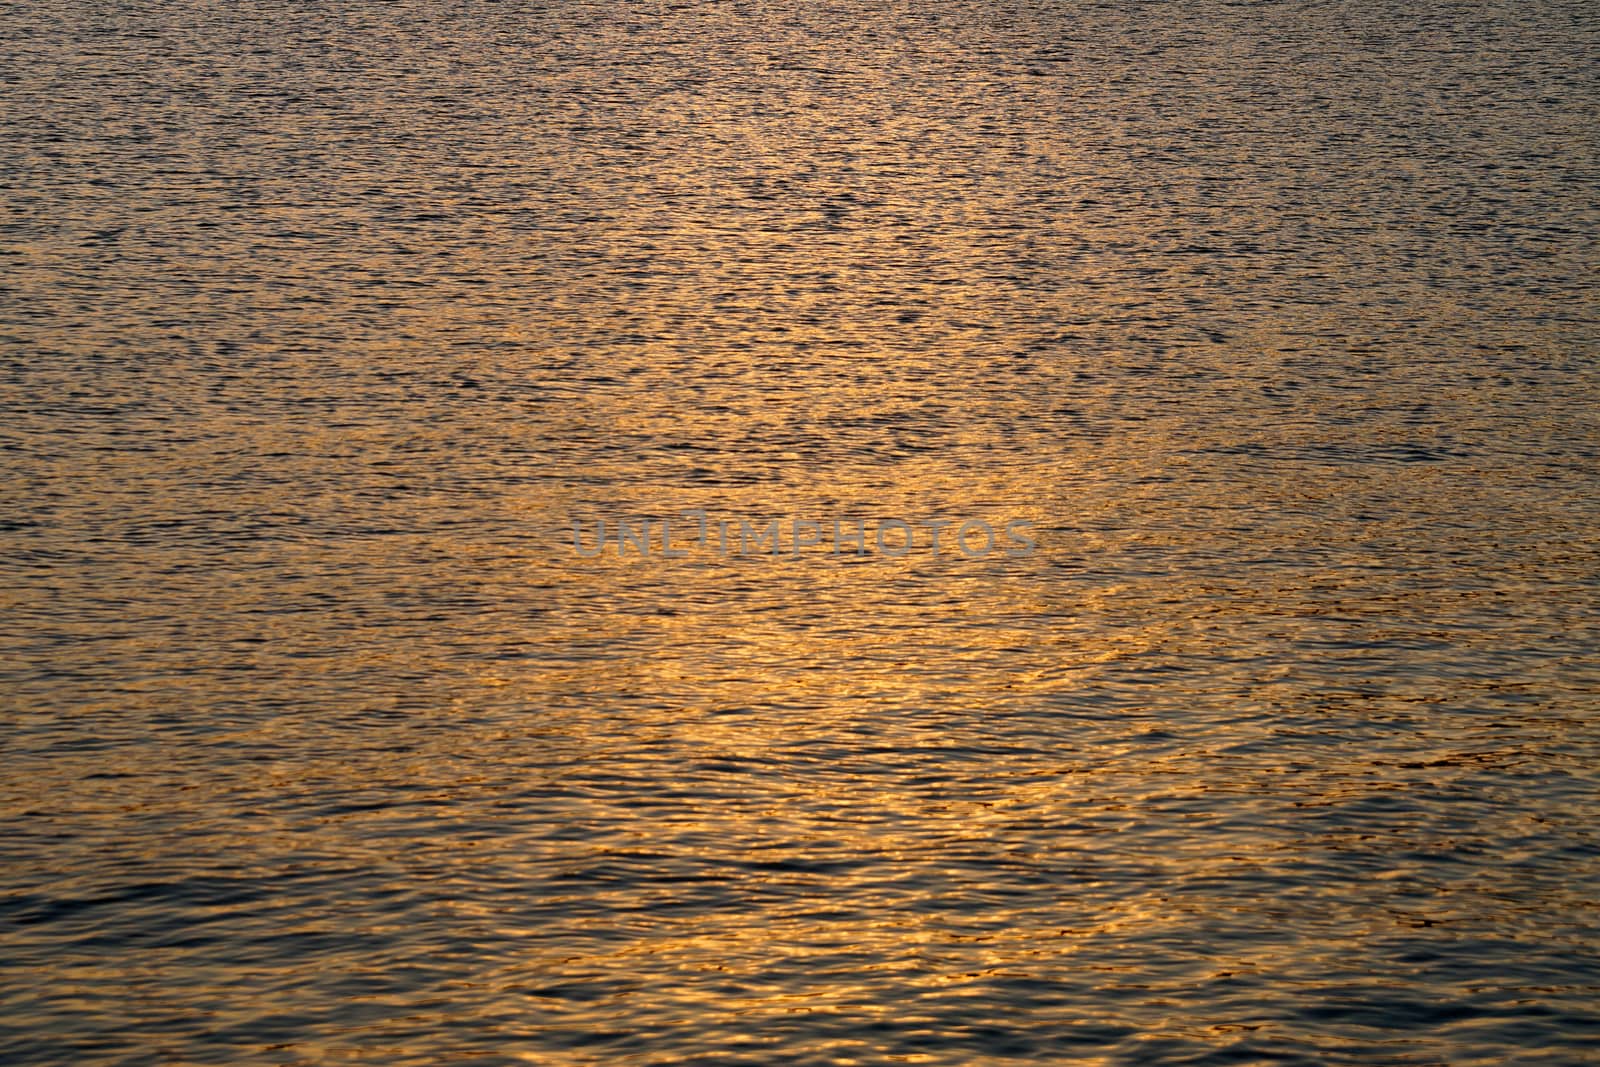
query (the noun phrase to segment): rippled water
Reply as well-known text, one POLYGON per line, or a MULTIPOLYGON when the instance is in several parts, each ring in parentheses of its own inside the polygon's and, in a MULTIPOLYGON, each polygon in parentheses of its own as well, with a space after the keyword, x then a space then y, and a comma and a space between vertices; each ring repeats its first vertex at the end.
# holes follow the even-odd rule
POLYGON ((1600 374, 1596 373, 1600 19, 1590 3, 953 3, 203 2, 184 6, 52 1, 0 6, 1 562, 4 777, 0 782, 0 1059, 13 1064, 405 1064, 1580 1063, 1600 1058, 1600 374), (579 556, 570 524, 684 510, 726 521, 902 517, 1032 522, 1032 555, 868 552, 579 556))

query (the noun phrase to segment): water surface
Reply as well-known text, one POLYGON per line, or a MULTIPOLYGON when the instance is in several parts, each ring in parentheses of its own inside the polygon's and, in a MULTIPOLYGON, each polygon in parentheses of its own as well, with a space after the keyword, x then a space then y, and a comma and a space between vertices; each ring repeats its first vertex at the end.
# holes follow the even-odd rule
POLYGON ((1596 15, 1588 3, 860 3, 201 3, 182 6, 45 2, 0 6, 9 59, 0 92, 0 570, 4 777, 0 784, 0 1057, 10 1064, 414 1064, 1585 1063, 1600 1054, 1600 555, 1596 15), (1025 519, 1039 536, 1033 555, 879 554, 577 556, 570 521, 687 509, 727 518, 1025 519))

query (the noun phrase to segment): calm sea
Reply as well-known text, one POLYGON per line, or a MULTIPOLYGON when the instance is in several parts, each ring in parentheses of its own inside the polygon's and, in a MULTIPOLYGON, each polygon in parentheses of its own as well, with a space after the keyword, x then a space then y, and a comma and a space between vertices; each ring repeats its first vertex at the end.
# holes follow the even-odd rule
POLYGON ((201 0, 187 4, 44 0, 0 4, 0 1060, 10 1065, 1268 1064, 1483 1065, 1600 1063, 1600 12, 1590 0, 561 2, 201 0), (616 524, 651 521, 652 552, 616 551, 616 524), (737 542, 776 519, 779 551, 737 542))

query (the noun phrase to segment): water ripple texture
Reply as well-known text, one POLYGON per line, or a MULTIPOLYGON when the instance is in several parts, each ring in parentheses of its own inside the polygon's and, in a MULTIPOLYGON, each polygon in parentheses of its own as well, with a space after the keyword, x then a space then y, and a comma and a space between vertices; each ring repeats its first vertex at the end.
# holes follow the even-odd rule
POLYGON ((0 3, 0 753, 0 1061, 19 1065, 1288 1064, 1579 1064, 1600 1059, 1600 257, 1600 16, 1578 0, 1264 2, 563 0, 202 0, 188 4, 0 3), (678 552, 575 551, 573 522, 673 520, 678 552), (796 522, 908 522, 905 552, 792 545, 796 522), (930 522, 1026 523, 1032 552, 935 551, 930 522), (779 553, 688 537, 687 513, 781 527, 779 553))

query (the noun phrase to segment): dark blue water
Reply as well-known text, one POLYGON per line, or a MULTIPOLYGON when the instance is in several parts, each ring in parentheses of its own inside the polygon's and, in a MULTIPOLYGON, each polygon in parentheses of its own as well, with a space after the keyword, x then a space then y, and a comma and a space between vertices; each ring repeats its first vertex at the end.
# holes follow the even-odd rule
POLYGON ((44 3, 0 5, 0 767, 0 1059, 9 1064, 1576 1064, 1600 1060, 1600 283, 1600 19, 1590 3, 573 3, 44 3), (572 522, 673 520, 679 556, 574 552, 572 522), (686 508, 737 531, 779 520, 779 554, 690 539, 686 508), (969 521, 1031 530, 1032 551, 952 551, 948 533, 969 521), (881 551, 870 533, 892 517, 915 527, 909 551, 881 551), (866 552, 837 545, 833 521, 867 522, 866 552), (796 519, 827 533, 794 551, 796 519))

